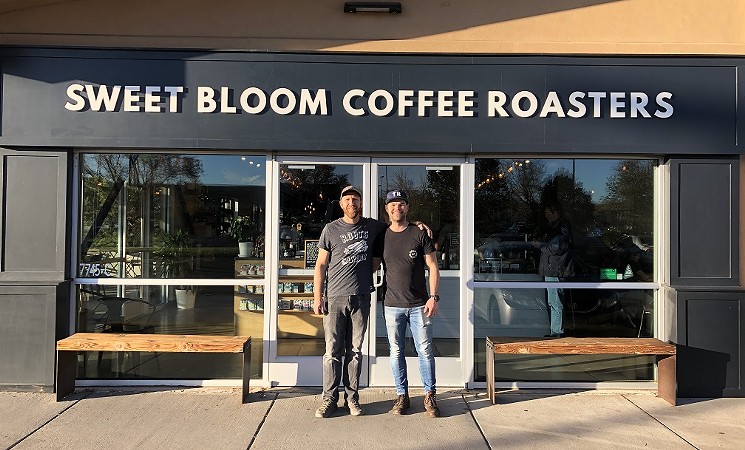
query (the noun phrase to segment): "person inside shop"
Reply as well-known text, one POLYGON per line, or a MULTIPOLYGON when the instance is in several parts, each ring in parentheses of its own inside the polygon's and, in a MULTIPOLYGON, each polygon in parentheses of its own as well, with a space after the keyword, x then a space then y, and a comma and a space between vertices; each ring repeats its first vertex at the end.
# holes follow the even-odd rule
POLYGON ((455 268, 458 266, 457 259, 451 260, 451 256, 457 258, 456 249, 454 248, 451 249, 452 241, 453 236, 457 236, 458 230, 457 225, 453 222, 447 222, 440 230, 436 241, 434 245, 436 250, 439 254, 440 260, 440 268, 445 269, 455 268))
MULTIPOLYGON (((534 247, 540 249, 540 256, 538 274, 544 277, 544 281, 556 282, 563 278, 574 276, 574 263, 571 250, 573 241, 571 225, 564 216, 562 205, 557 201, 548 201, 544 207, 544 213, 547 223, 547 228, 538 241, 533 242, 534 247)), ((550 330, 546 337, 559 337, 564 335, 563 322, 563 289, 551 287, 547 289, 547 304, 549 311, 550 330)))
POLYGON ((629 251, 628 261, 627 266, 631 276, 627 280, 631 281, 652 282, 653 280, 652 270, 649 264, 644 260, 645 252, 634 244, 629 251))
POLYGON ((436 402, 435 367, 432 318, 437 314, 439 298, 439 272, 434 243, 427 233, 408 221, 407 216, 409 210, 408 197, 405 191, 395 190, 387 193, 385 205, 390 224, 384 233, 383 264, 384 269, 383 297, 384 313, 390 350, 390 362, 396 389, 397 397, 390 412, 397 415, 404 414, 410 407, 405 347, 407 326, 411 332, 418 357, 420 374, 424 387, 424 406, 427 417, 440 417, 440 412, 436 402), (429 269, 429 294, 424 268, 429 269))

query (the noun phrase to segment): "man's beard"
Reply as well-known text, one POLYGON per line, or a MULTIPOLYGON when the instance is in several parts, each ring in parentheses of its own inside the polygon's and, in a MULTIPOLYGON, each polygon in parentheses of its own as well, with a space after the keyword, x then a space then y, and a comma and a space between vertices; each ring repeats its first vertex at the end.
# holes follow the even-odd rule
POLYGON ((357 218, 360 214, 360 210, 357 208, 347 207, 349 208, 345 208, 344 212, 346 217, 353 219, 357 218))

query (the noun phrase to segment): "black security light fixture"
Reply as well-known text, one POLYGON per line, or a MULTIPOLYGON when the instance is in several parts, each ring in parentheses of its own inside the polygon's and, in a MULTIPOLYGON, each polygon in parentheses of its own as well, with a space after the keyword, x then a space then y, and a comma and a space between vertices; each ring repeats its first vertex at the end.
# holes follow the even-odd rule
POLYGON ((402 6, 400 2, 344 2, 344 12, 347 13, 387 13, 396 14, 402 12, 402 6))

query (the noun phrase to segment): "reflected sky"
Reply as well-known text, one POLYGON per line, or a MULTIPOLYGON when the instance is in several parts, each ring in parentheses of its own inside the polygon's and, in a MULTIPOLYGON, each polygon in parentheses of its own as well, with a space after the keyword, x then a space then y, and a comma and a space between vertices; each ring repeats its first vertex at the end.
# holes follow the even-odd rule
POLYGON ((262 186, 266 186, 266 158, 262 156, 220 155, 200 155, 196 157, 202 161, 204 172, 201 178, 202 183, 206 185, 221 185, 262 186))

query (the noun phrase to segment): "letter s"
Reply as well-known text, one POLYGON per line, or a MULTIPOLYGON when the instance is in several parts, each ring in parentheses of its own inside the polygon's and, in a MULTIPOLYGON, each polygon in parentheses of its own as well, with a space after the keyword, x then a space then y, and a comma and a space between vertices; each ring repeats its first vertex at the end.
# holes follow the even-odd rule
POLYGON ((660 92, 656 97, 656 103, 662 110, 658 109, 654 114, 656 117, 664 119, 669 118, 673 115, 674 109, 672 105, 667 101, 673 98, 673 94, 669 92, 660 92))
POLYGON ((66 92, 68 97, 72 102, 68 101, 65 105, 65 109, 72 111, 82 111, 85 107, 85 98, 79 93, 85 89, 82 84, 75 83, 70 85, 69 85, 66 92))

